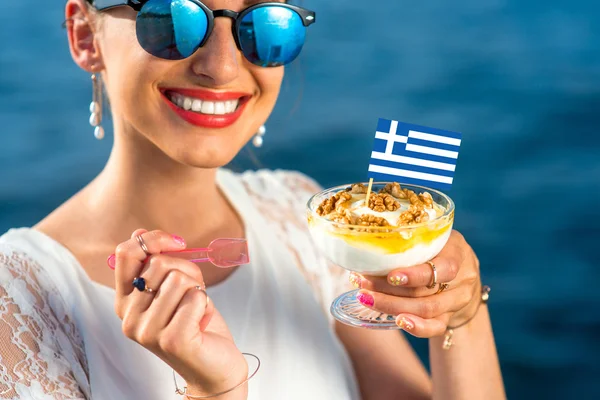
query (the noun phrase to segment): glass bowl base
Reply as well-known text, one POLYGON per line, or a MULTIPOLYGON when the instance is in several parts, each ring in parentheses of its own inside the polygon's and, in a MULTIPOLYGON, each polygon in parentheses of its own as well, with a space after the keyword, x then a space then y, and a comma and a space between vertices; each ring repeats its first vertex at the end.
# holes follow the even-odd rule
POLYGON ((343 294, 336 298, 331 305, 330 311, 334 318, 342 323, 353 326, 372 329, 389 330, 397 330, 401 329, 395 324, 395 316, 379 312, 368 308, 363 305, 355 298, 359 290, 354 290, 343 294))

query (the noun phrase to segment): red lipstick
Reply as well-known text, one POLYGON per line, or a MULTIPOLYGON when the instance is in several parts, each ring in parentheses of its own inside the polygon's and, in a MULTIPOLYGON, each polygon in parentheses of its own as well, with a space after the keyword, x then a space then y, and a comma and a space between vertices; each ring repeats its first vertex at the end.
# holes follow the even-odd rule
POLYGON ((161 90, 162 97, 170 108, 183 119, 189 123, 196 126, 212 128, 223 128, 231 125, 236 122, 243 112, 245 106, 252 96, 250 94, 238 92, 216 92, 199 89, 181 89, 170 88, 161 90), (232 113, 220 115, 213 115, 201 114, 196 112, 184 110, 169 100, 167 93, 175 93, 184 96, 207 101, 217 101, 240 100, 237 109, 232 113))

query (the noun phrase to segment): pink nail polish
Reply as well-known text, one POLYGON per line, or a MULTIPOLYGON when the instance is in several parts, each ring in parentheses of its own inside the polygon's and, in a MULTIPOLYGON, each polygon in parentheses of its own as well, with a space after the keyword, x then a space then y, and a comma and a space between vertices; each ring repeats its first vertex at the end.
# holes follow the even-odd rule
POLYGON ((405 317, 400 317, 396 322, 398 326, 399 327, 404 330, 408 331, 413 329, 414 327, 414 323, 409 319, 405 317))
POLYGON ((185 247, 185 240, 181 237, 176 235, 172 235, 173 238, 177 244, 183 247, 184 245, 185 247))
POLYGON ((372 307, 374 304, 374 298, 370 294, 364 293, 358 293, 356 297, 357 300, 362 304, 368 307, 372 307))
POLYGON ((404 285, 408 283, 408 279, 407 275, 403 274, 397 274, 390 276, 388 279, 389 283, 394 286, 399 286, 404 285))
POLYGON ((108 266, 113 270, 115 269, 116 263, 116 258, 115 254, 113 254, 108 257, 107 262, 108 266))

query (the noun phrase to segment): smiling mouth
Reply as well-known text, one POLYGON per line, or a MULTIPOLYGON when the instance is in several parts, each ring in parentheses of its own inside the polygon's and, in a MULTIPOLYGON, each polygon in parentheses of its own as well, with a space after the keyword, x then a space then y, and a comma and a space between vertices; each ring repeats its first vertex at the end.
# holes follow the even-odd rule
POLYGON ((177 107, 183 110, 192 112, 203 115, 226 115, 235 113, 246 98, 241 97, 241 98, 223 101, 216 101, 196 98, 183 95, 179 93, 168 91, 164 93, 166 98, 177 107))

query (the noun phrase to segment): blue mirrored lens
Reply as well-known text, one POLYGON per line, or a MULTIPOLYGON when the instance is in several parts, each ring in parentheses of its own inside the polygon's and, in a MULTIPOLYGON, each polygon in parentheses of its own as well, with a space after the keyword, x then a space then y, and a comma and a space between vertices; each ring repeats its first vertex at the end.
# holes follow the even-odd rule
POLYGON ((299 54, 304 44, 306 31, 301 18, 297 13, 287 8, 278 6, 265 6, 256 9, 245 15, 240 23, 239 29, 240 47, 246 58, 254 64, 265 67, 273 67, 287 64, 293 61, 299 54))
POLYGON ((152 55, 165 59, 176 60, 183 59, 193 54, 198 48, 205 36, 208 28, 208 17, 200 6, 188 0, 150 0, 144 4, 137 17, 136 30, 138 40, 142 48, 152 55))

